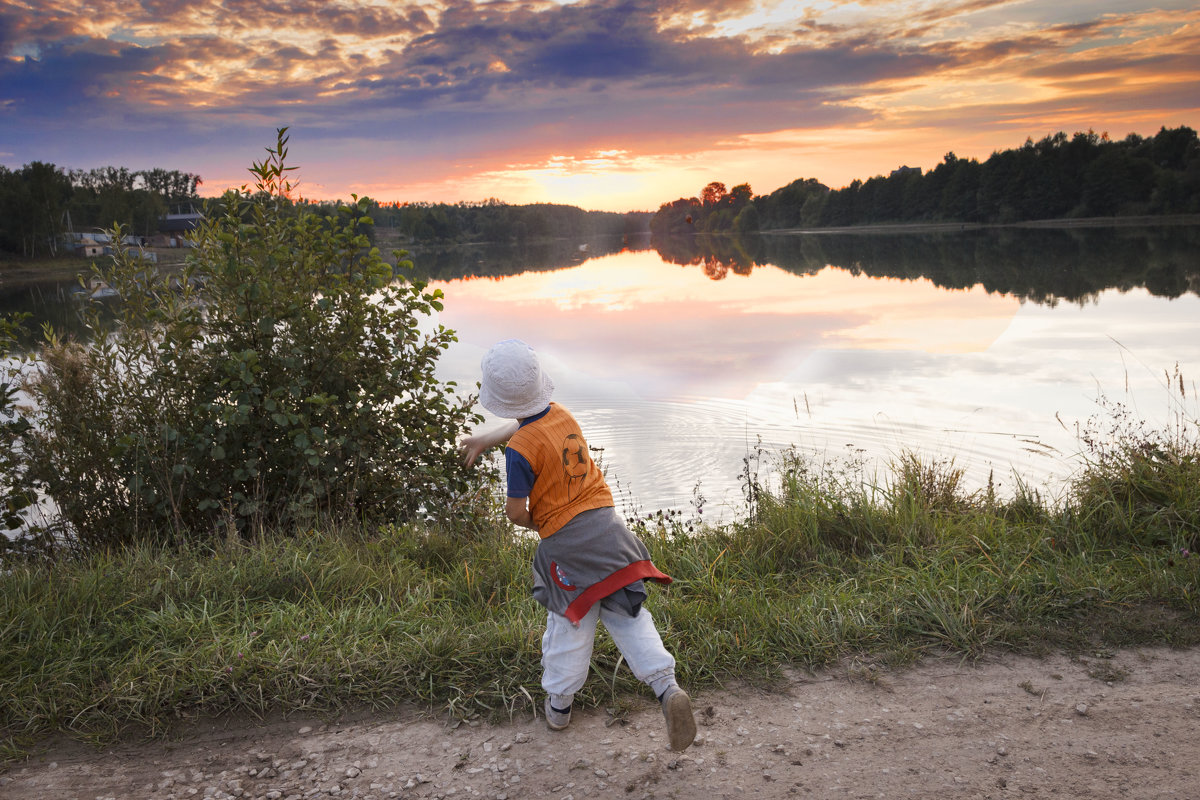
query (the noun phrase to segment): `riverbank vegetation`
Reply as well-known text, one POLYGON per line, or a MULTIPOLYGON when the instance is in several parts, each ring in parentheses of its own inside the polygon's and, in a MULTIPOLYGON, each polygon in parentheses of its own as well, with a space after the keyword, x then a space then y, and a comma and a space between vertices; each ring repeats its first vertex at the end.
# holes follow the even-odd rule
MULTIPOLYGON (((17 759, 55 733, 104 742, 122 734, 171 732, 202 715, 319 712, 416 704, 464 718, 532 713, 539 706, 539 647, 545 614, 529 595, 529 564, 537 542, 508 525, 499 507, 495 464, 461 467, 455 441, 473 423, 472 398, 434 378, 435 358, 454 334, 425 319, 441 299, 401 268, 400 279, 365 237, 367 200, 344 205, 336 218, 293 213, 284 130, 265 161, 254 165, 256 191, 226 194, 222 215, 203 224, 187 269, 167 276, 123 250, 99 276, 122 298, 113 308, 91 307, 88 345, 51 335, 31 363, 6 368, 0 395, 1 525, 20 525, 35 492, 54 499, 56 519, 3 542, 0 605, 0 758, 17 759), (18 380, 36 400, 31 410, 12 407, 18 380)), ((990 650, 1102 652, 1122 645, 1200 645, 1200 441, 1192 387, 1177 372, 1166 376, 1175 421, 1167 431, 1146 431, 1118 405, 1080 434, 1084 462, 1071 488, 1053 499, 1025 484, 1011 497, 965 489, 956 466, 901 455, 884 478, 861 464, 826 461, 797 451, 747 454, 742 512, 720 526, 670 513, 632 514, 631 522, 675 584, 652 592, 651 608, 679 661, 680 679, 697 690, 734 679, 768 682, 788 668, 814 668, 847 659, 865 674, 935 653, 970 659, 990 650)), ((621 709, 641 691, 604 638, 580 702, 621 709)), ((0 355, 13 346, 15 331, 0 324, 0 355)))
POLYGON ((699 197, 683 198, 662 205, 651 220, 651 230, 658 237, 696 232, 747 231, 870 225, 884 223, 942 222, 1005 224, 1031 220, 1200 213, 1200 142, 1194 129, 1183 126, 1173 129, 1162 128, 1153 138, 1131 134, 1118 141, 1092 131, 1067 136, 1063 131, 1017 148, 994 152, 984 163, 950 153, 931 171, 902 166, 887 176, 877 176, 834 190, 811 178, 800 178, 768 195, 753 196, 747 183, 729 189, 721 182, 708 183, 699 197))
MULTIPOLYGON (((673 514, 641 515, 635 524, 659 566, 676 579, 668 589, 653 588, 650 606, 679 663, 680 679, 695 690, 743 679, 767 684, 787 668, 811 669, 845 660, 866 678, 934 653, 970 660, 992 649, 1036 653, 1054 649, 1100 657, 1118 647, 1200 645, 1200 454, 1192 419, 1186 431, 1123 433, 1096 440, 1072 490, 1052 502, 1027 485, 1013 499, 964 490, 954 465, 901 456, 884 486, 859 466, 815 461, 796 452, 779 454, 770 483, 748 469, 748 506, 740 521, 709 527, 673 514)), ((12 562, 0 578, 0 691, 4 756, 20 758, 48 734, 65 733, 101 743, 123 734, 164 734, 205 715, 324 712, 414 704, 462 718, 529 715, 539 700, 539 651, 544 612, 529 595, 529 565, 536 542, 510 528, 496 508, 489 520, 467 528, 422 524, 322 525, 184 545, 132 543, 70 558, 12 562)), ((642 692, 609 640, 601 638, 580 702, 621 709, 642 692)))
POLYGON ((14 370, 31 401, 17 448, 25 463, 14 497, 37 492, 53 501, 56 511, 49 525, 30 525, 7 547, 93 551, 134 541, 193 541, 214 536, 248 538, 256 529, 297 525, 313 519, 361 518, 367 510, 392 520, 470 518, 473 493, 458 464, 455 441, 476 419, 472 397, 435 378, 436 359, 455 337, 449 329, 422 322, 441 306, 440 294, 410 276, 401 252, 399 272, 368 244, 366 201, 344 205, 336 218, 299 213, 286 201, 291 189, 284 131, 266 160, 254 166, 255 190, 229 192, 222 198, 222 214, 201 224, 184 269, 164 273, 120 245, 109 263, 97 262, 95 280, 117 296, 85 305, 83 342, 50 329, 25 370, 14 370))

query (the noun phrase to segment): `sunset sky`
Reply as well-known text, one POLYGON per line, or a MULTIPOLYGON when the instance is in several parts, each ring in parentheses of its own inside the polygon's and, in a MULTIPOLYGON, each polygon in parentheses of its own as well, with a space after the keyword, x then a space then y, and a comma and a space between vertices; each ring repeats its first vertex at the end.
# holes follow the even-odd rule
POLYGON ((1153 135, 1160 127, 1200 126, 1200 9, 1194 0, 1135 2, 1108 0, 662 0, 533 0, 398 2, 387 0, 0 0, 0 163, 12 168, 37 160, 79 170, 108 165, 176 169, 201 174, 206 195, 247 182, 246 168, 274 139, 275 128, 288 125, 303 196, 318 199, 348 198, 352 192, 385 201, 457 201, 558 202, 609 210, 652 209, 677 197, 696 195, 708 181, 749 182, 756 193, 767 193, 797 178, 813 177, 835 188, 905 165, 932 168, 949 152, 978 159, 1061 130, 1153 135))

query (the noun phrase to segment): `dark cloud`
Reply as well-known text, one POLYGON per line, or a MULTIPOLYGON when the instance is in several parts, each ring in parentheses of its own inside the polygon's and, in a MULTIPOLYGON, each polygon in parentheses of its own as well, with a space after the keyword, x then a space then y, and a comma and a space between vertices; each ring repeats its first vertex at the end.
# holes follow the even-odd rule
MULTIPOLYGON (((419 7, 368 7, 318 0, 148 0, 121 11, 131 30, 154 21, 179 20, 179 29, 211 20, 239 31, 287 31, 289 36, 246 44, 235 38, 217 52, 197 52, 194 38, 163 45, 109 44, 115 52, 106 63, 82 55, 97 43, 70 45, 25 32, 38 49, 37 62, 1 73, 7 98, 30 110, 48 95, 82 108, 95 93, 81 90, 99 83, 104 93, 148 85, 150 73, 186 74, 195 61, 213 65, 244 63, 222 82, 221 91, 181 84, 177 100, 185 106, 197 90, 233 115, 247 105, 267 109, 293 103, 297 95, 311 93, 307 113, 342 111, 351 106, 372 111, 390 110, 401 117, 448 105, 478 113, 486 108, 517 113, 605 106, 610 114, 647 104, 695 118, 708 129, 730 129, 731 123, 710 112, 718 104, 736 100, 741 112, 736 124, 787 126, 824 100, 839 100, 847 87, 928 74, 962 58, 963 54, 894 44, 889 38, 847 37, 827 28, 820 40, 837 44, 791 44, 777 52, 763 50, 761 44, 744 38, 699 36, 695 30, 659 26, 681 14, 712 21, 742 13, 748 3, 705 3, 694 0, 592 0, 561 6, 507 2, 476 3, 452 0, 442 10, 436 23, 419 7), (371 37, 406 36, 381 57, 356 52, 356 40, 332 36, 371 37), (319 31, 322 40, 299 44, 297 34, 319 31), (335 89, 353 96, 325 100, 315 95, 335 89), (252 58, 236 51, 238 47, 255 50, 252 58), (299 64, 312 68, 297 74, 299 64)), ((39 14, 46 25, 60 24, 68 6, 60 1, 39 14)), ((100 2, 94 16, 116 13, 116 3, 100 2)), ((957 6, 986 7, 995 0, 975 0, 957 6)), ((170 87, 153 80, 161 94, 170 87)))
POLYGON ((96 40, 77 42, 44 44, 37 58, 27 56, 19 61, 10 61, 0 66, 0 95, 32 108, 72 108, 83 102, 83 98, 103 97, 121 89, 163 63, 169 55, 169 47, 142 47, 117 44, 96 40))
POLYGON ((172 141, 199 143, 215 129, 228 136, 253 135, 276 124, 303 126, 312 136, 332 142, 352 137, 419 154, 477 152, 482 147, 523 157, 532 143, 552 139, 567 148, 660 146, 669 151, 788 128, 866 123, 875 112, 861 97, 879 97, 900 81, 933 82, 952 70, 1014 69, 1032 79, 1071 82, 1085 92, 1096 72, 1151 75, 1158 71, 1197 72, 1197 56, 1141 54, 1099 58, 1071 54, 1085 43, 1107 38, 1132 18, 1114 15, 1070 25, 1031 27, 986 38, 955 28, 971 12, 995 13, 1012 0, 963 0, 947 3, 913 3, 911 15, 833 25, 813 11, 798 11, 793 23, 757 37, 719 35, 720 25, 756 7, 758 0, 586 0, 564 5, 535 0, 396 2, 379 6, 324 0, 44 0, 32 8, 0 0, 0 52, 28 57, 0 59, 0 150, 14 152, 17 142, 64 140, 84 123, 98 141, 131 130, 175 130, 172 141), (93 22, 121 20, 120 30, 107 34, 93 22))

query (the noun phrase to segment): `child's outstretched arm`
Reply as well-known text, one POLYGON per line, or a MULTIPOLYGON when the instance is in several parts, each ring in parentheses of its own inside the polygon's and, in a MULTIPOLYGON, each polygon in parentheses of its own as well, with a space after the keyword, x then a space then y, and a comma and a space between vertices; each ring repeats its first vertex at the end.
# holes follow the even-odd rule
POLYGON ((475 433, 463 439, 459 444, 459 452, 463 457, 465 466, 471 467, 484 451, 509 440, 519 427, 519 421, 513 420, 504 425, 490 431, 475 433))

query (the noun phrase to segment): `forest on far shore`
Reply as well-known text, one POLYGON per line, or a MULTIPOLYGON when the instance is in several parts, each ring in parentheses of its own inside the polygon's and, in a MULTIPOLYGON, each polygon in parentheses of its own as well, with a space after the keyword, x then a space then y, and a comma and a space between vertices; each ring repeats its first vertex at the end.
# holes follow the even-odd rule
POLYGON ((783 229, 837 227, 887 223, 927 223, 946 222, 1005 224, 1032 220, 1200 213, 1200 142, 1195 131, 1187 126, 1161 130, 1149 139, 1133 133, 1118 141, 1094 132, 1056 133, 1035 142, 1030 138, 1019 148, 994 152, 985 162, 957 157, 952 151, 932 170, 901 166, 887 175, 856 181, 835 191, 812 178, 800 178, 769 194, 756 196, 745 182, 729 189, 721 182, 708 183, 699 196, 663 203, 651 220, 651 231, 659 236, 704 232, 746 232, 783 229))
MULTIPOLYGON (((69 170, 44 162, 32 162, 17 170, 0 166, 0 252, 27 258, 54 256, 70 251, 69 234, 104 232, 119 224, 127 234, 146 240, 166 230, 168 213, 202 212, 212 217, 220 213, 222 198, 200 198, 196 192, 202 181, 199 175, 160 168, 138 171, 112 166, 85 170, 69 170)), ((386 232, 386 241, 402 245, 537 241, 565 237, 579 244, 595 236, 617 236, 647 232, 650 211, 623 213, 585 210, 569 205, 544 203, 511 205, 492 198, 481 202, 423 203, 369 201, 368 210, 375 226, 364 231, 373 241, 377 233, 386 232)), ((298 197, 283 200, 294 208, 327 217, 336 215, 343 202, 313 201, 298 197)), ((173 233, 180 236, 185 230, 175 226, 173 233)))
MULTIPOLYGON (((460 203, 371 202, 368 209, 378 231, 387 231, 387 241, 402 245, 527 242, 558 238, 581 242, 593 237, 651 232, 660 237, 703 232, 741 232, 879 224, 948 222, 1002 224, 1031 220, 1200 213, 1200 142, 1193 128, 1163 128, 1153 138, 1131 133, 1120 141, 1090 131, 1069 136, 1061 132, 1010 150, 998 151, 982 162, 949 154, 931 171, 906 166, 834 191, 813 178, 800 178, 766 195, 755 196, 748 182, 731 187, 714 180, 698 196, 665 203, 656 211, 604 212, 551 203, 512 205, 496 199, 460 203)), ((65 234, 109 229, 118 223, 135 236, 150 237, 162 230, 169 210, 214 210, 220 199, 198 197, 199 175, 160 168, 136 172, 121 166, 69 171, 50 163, 34 162, 16 170, 0 166, 0 252, 31 258, 56 255, 65 248, 65 234)), ((325 215, 335 214, 340 202, 315 202, 297 198, 294 207, 325 215)))

